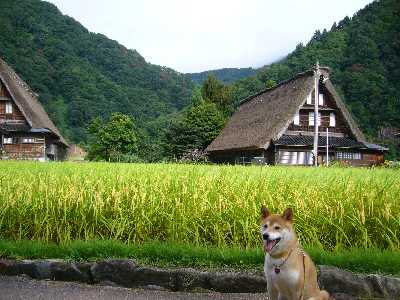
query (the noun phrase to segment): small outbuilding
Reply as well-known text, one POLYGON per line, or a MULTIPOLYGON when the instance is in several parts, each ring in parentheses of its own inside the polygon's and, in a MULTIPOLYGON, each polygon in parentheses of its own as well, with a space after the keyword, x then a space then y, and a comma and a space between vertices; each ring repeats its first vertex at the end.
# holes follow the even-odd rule
POLYGON ((54 124, 51 120, 38 100, 36 95, 31 89, 16 73, 7 63, 0 58, 0 159, 17 159, 38 160, 42 161, 51 160, 60 160, 64 159, 68 145, 54 124))
POLYGON ((317 160, 319 164, 329 161, 341 161, 356 166, 368 166, 380 164, 384 161, 384 154, 387 149, 381 146, 367 142, 364 135, 343 102, 329 79, 330 68, 321 67, 318 88, 318 99, 315 99, 315 70, 310 70, 300 74, 269 89, 265 90, 242 101, 239 107, 222 131, 206 149, 211 161, 218 163, 235 163, 248 164, 252 163, 278 165, 312 165, 314 161, 313 147, 314 143, 314 127, 315 101, 318 101, 318 155, 317 160))

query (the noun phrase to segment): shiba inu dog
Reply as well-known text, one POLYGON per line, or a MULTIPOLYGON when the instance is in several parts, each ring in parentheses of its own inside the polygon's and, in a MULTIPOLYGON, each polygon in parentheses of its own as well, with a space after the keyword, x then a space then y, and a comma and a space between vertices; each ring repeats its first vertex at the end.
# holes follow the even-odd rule
POLYGON ((267 281, 268 287, 269 300, 326 300, 331 299, 329 295, 326 291, 320 289, 317 282, 317 275, 316 268, 310 257, 304 252, 300 246, 295 232, 293 226, 293 212, 291 208, 287 208, 282 215, 272 214, 263 206, 261 210, 261 234, 263 241, 265 253, 265 259, 264 270, 267 281))

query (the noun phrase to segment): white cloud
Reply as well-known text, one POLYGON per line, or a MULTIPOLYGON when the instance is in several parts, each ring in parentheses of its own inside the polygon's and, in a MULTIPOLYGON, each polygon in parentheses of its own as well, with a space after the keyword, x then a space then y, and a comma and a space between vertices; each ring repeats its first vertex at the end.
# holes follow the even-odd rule
POLYGON ((317 29, 329 29, 334 21, 338 22, 347 15, 352 16, 356 11, 373 1, 367 0, 338 0, 334 1, 320 0, 210 0, 195 1, 189 0, 48 0, 56 5, 64 13, 76 19, 91 31, 104 34, 131 49, 135 49, 151 63, 170 67, 182 72, 196 72, 225 67, 259 67, 289 53, 300 42, 306 43, 317 29))

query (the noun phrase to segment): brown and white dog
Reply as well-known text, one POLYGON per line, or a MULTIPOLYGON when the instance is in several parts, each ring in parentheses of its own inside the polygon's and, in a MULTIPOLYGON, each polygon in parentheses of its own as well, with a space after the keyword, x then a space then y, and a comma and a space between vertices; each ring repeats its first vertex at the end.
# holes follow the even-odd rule
POLYGON ((293 212, 291 208, 287 208, 282 215, 275 214, 271 214, 266 207, 262 207, 261 212, 261 234, 264 244, 264 249, 266 253, 265 258, 264 270, 267 281, 268 287, 269 300, 326 300, 330 299, 329 294, 325 291, 320 289, 317 282, 317 274, 315 266, 310 257, 304 252, 300 246, 295 232, 293 226, 293 212))

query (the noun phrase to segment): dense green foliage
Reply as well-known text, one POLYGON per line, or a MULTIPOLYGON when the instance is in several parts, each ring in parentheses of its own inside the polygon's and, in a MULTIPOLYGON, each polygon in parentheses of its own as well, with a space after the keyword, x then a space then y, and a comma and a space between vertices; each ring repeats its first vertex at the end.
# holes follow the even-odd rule
POLYGON ((203 101, 199 104, 191 107, 186 111, 172 120, 165 135, 165 152, 168 158, 180 158, 185 154, 193 150, 204 150, 220 132, 225 123, 226 119, 215 103, 203 101))
POLYGON ((122 155, 135 155, 137 152, 137 140, 134 122, 132 118, 126 115, 119 113, 113 113, 107 123, 103 124, 100 118, 94 119, 89 126, 88 130, 90 135, 88 153, 88 159, 93 160, 115 160, 122 155))
POLYGON ((272 212, 281 212, 290 205, 295 211, 295 228, 304 246, 319 247, 328 250, 356 248, 373 248, 398 250, 400 246, 400 180, 398 170, 380 169, 273 167, 260 167, 166 164, 59 163, 45 164, 35 162, 12 162, 2 161, 0 165, 1 188, 0 193, 0 231, 3 238, 12 239, 26 239, 61 242, 73 240, 112 239, 135 243, 151 240, 157 240, 191 244, 202 246, 212 245, 223 247, 232 246, 246 248, 259 248, 259 221, 261 204, 266 204, 272 212))
MULTIPOLYGON (((193 85, 189 77, 167 68, 149 64, 134 50, 130 50, 100 34, 91 33, 72 18, 62 15, 53 4, 37 0, 1 0, 0 5, 0 57, 12 66, 16 71, 40 96, 40 100, 64 135, 73 142, 85 141, 87 137, 85 129, 92 119, 99 116, 106 120, 112 112, 122 112, 134 117, 144 142, 153 139, 154 127, 159 125, 157 118, 179 110, 190 104, 190 97, 193 85)), ((152 152, 150 145, 146 151, 152 152)))
POLYGON ((220 110, 226 114, 230 114, 233 108, 232 105, 232 98, 231 91, 230 87, 226 86, 215 77, 213 75, 209 75, 207 79, 203 83, 201 90, 201 94, 203 99, 208 102, 211 102, 216 104, 220 110))
MULTIPOLYGON (((22 240, 0 240, 0 257, 26 259, 64 259, 81 261, 116 258, 132 258, 140 264, 173 267, 194 267, 204 269, 227 269, 246 270, 262 272, 264 257, 262 247, 247 249, 236 247, 195 246, 186 244, 170 242, 151 241, 143 243, 126 243, 116 240, 91 240, 87 241, 77 240, 59 244, 36 241, 22 240)), ((354 272, 400 274, 400 251, 395 251, 372 249, 367 250, 354 248, 349 250, 338 250, 331 252, 325 251, 319 248, 310 248, 305 248, 316 264, 334 266, 354 272)))
POLYGON ((358 12, 352 19, 347 17, 338 23, 333 25, 330 31, 317 31, 307 45, 299 44, 294 51, 281 61, 261 68, 254 77, 243 79, 233 85, 235 103, 237 103, 244 98, 265 88, 265 83, 269 80, 279 82, 287 79, 300 72, 310 69, 319 60, 320 64, 328 66, 332 69, 331 79, 343 97, 348 107, 355 117, 363 131, 371 138, 376 138, 379 128, 389 126, 399 127, 400 121, 400 8, 398 0, 383 0, 374 2, 358 12))
POLYGON ((196 87, 193 92, 192 99, 192 106, 178 114, 172 119, 165 133, 165 141, 164 143, 165 155, 170 158, 180 158, 184 155, 194 150, 198 150, 203 151, 216 137, 222 129, 233 109, 232 96, 230 87, 225 85, 212 75, 209 75, 201 87, 196 87))
POLYGON ((224 68, 210 71, 206 71, 198 73, 187 73, 196 84, 201 84, 207 79, 209 75, 213 75, 219 80, 226 84, 230 84, 241 79, 251 76, 255 75, 257 70, 252 68, 224 68))

